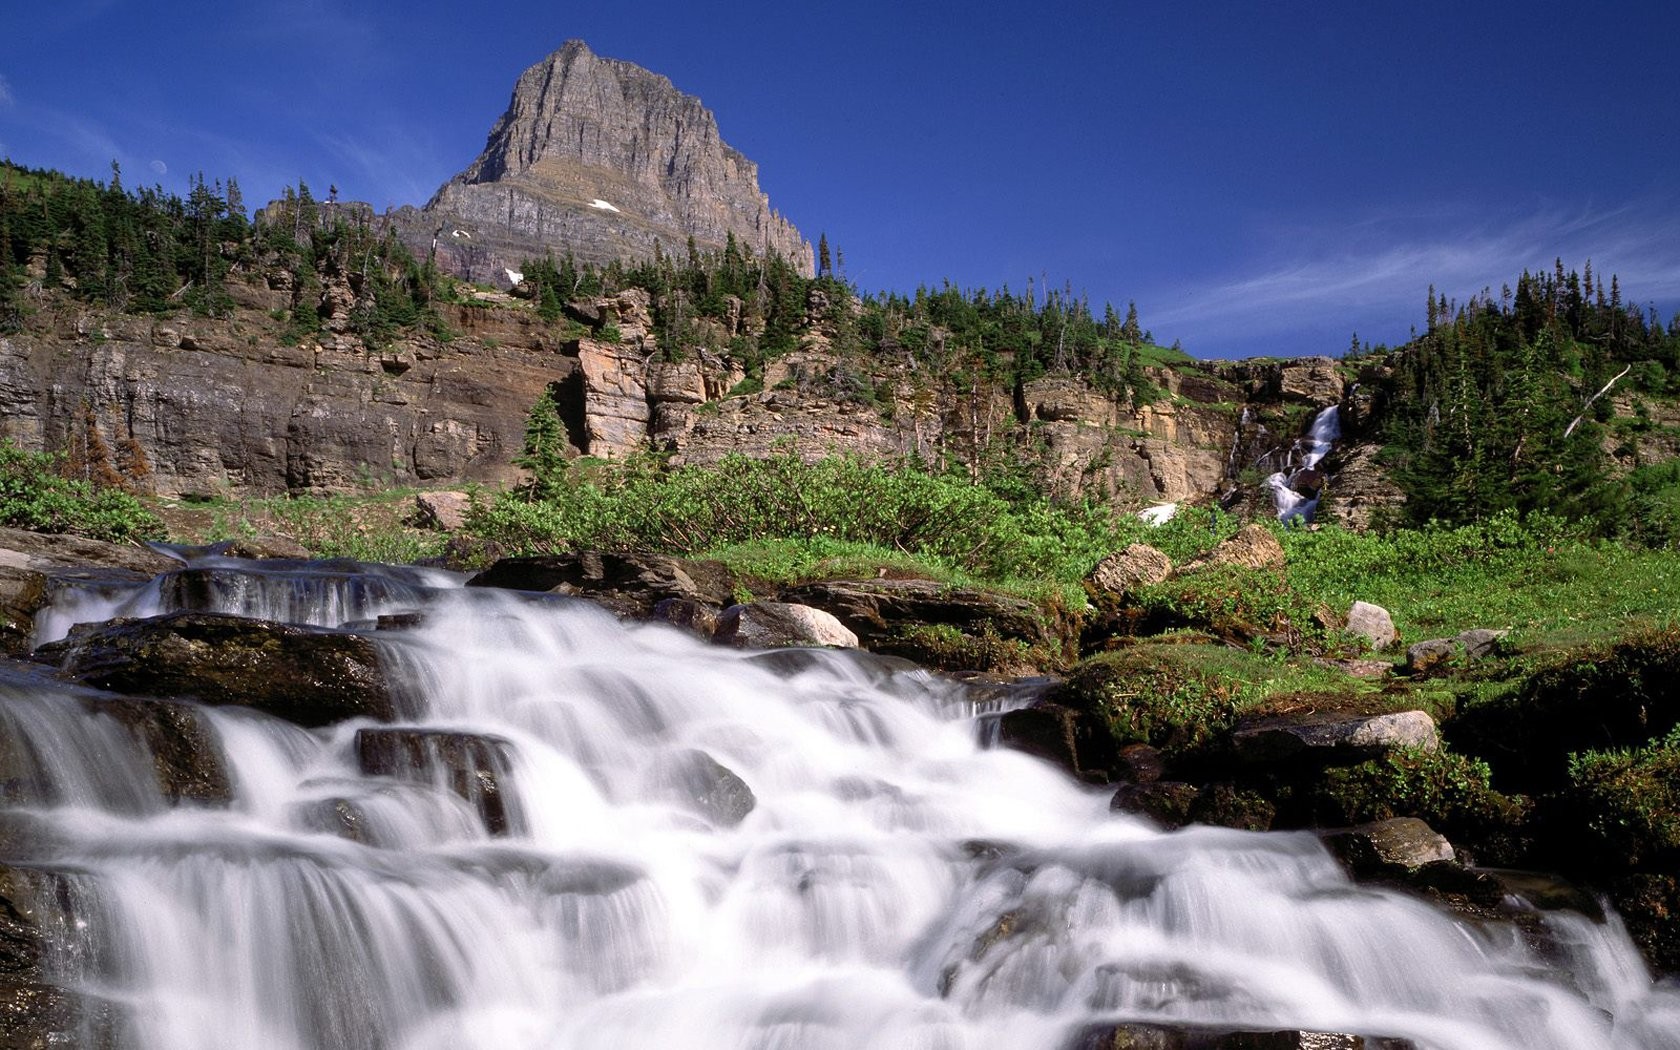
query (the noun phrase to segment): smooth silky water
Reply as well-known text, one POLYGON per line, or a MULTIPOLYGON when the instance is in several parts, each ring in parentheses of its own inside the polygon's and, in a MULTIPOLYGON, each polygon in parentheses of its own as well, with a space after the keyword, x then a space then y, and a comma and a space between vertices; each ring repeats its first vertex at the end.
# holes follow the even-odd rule
POLYGON ((370 632, 419 727, 490 739, 507 833, 491 834, 480 807, 438 775, 367 777, 357 759, 357 722, 315 732, 232 706, 200 712, 232 775, 233 803, 222 809, 168 804, 155 785, 148 757, 87 689, 48 685, 38 676, 0 677, 0 735, 30 774, 10 780, 5 817, 51 828, 52 849, 37 867, 59 873, 53 972, 63 983, 121 1003, 123 1045, 148 1050, 401 1050, 619 1048, 1055 1050, 1089 1026, 1122 1019, 1373 1033, 1445 1050, 1680 1047, 1680 993, 1652 982, 1618 924, 1554 917, 1561 958, 1540 958, 1508 929, 1469 926, 1413 898, 1354 886, 1311 835, 1191 828, 1169 834, 1108 809, 1108 797, 1025 755, 980 747, 975 703, 956 682, 835 651, 755 654, 707 646, 665 626, 625 626, 589 603, 463 588, 448 574, 207 559, 141 588, 66 593, 38 619, 43 641, 81 620, 191 607, 328 625, 418 611, 418 626, 370 632), (743 820, 702 803, 694 770, 732 770, 757 800, 743 820))

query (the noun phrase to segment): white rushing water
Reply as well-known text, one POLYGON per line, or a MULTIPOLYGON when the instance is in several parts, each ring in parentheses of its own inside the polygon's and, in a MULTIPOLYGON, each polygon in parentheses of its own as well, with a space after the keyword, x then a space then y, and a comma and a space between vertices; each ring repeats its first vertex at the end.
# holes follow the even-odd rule
MULTIPOLYGON (((1680 996, 1652 984, 1618 926, 1565 920, 1566 960, 1541 959, 1509 930, 1473 928, 1408 897, 1353 886, 1312 836, 1192 828, 1169 834, 1108 809, 1108 798, 1019 753, 978 748, 973 706, 957 683, 834 651, 751 654, 707 646, 663 626, 625 627, 591 605, 449 587, 444 576, 320 574, 217 562, 226 585, 185 587, 178 579, 99 600, 131 611, 179 606, 181 595, 323 623, 422 609, 419 627, 374 633, 430 734, 414 769, 369 776, 354 723, 314 732, 238 707, 200 712, 232 771, 233 803, 226 808, 170 806, 151 781, 147 757, 87 690, 0 679, 0 732, 35 773, 9 782, 6 806, 54 829, 37 869, 59 873, 61 944, 51 964, 60 980, 123 1004, 122 1045, 148 1050, 504 1050, 580 1048, 1057 1049, 1094 1024, 1155 1019, 1263 1029, 1306 1028, 1402 1037, 1439 1050, 1564 1050, 1680 1047, 1680 996), (469 741, 465 788, 442 768, 453 742, 469 741), (757 803, 741 818, 743 783, 757 803)), ((88 598, 71 595, 41 623, 62 634, 65 609, 88 598)))
POLYGON ((1316 414, 1306 434, 1296 440, 1290 451, 1285 469, 1271 473, 1263 482, 1272 495, 1278 519, 1285 522, 1297 519, 1311 523, 1317 510, 1323 479, 1317 467, 1331 451, 1341 435, 1339 408, 1332 404, 1316 414))

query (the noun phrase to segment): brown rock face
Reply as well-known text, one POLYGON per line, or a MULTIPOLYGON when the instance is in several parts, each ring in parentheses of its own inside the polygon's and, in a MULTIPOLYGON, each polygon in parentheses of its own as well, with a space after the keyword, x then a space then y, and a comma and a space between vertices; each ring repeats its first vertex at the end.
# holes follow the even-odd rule
POLYGON ((812 249, 793 226, 772 210, 757 182, 757 165, 722 141, 713 114, 696 98, 678 91, 668 79, 624 61, 599 57, 575 39, 529 69, 519 78, 506 112, 491 131, 484 151, 467 169, 442 187, 421 213, 402 216, 410 238, 428 251, 435 232, 441 261, 471 278, 505 280, 503 270, 550 252, 600 264, 626 258, 651 256, 657 243, 667 254, 683 252, 690 236, 701 249, 721 249, 729 236, 756 253, 775 251, 811 273, 812 249))

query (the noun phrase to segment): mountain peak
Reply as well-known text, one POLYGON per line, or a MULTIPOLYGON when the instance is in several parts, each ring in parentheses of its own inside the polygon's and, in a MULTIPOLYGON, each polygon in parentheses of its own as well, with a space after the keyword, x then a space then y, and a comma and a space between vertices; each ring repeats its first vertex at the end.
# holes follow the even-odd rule
POLYGON ((680 254, 691 237, 701 249, 721 248, 730 236, 757 252, 777 251, 809 274, 812 249, 795 228, 772 209, 757 181, 757 166, 722 140, 713 113, 696 97, 679 91, 668 78, 626 61, 597 56, 583 40, 573 39, 523 72, 516 83, 508 107, 490 131, 484 150, 471 165, 443 186, 425 208, 428 226, 447 225, 461 233, 443 247, 450 267, 474 279, 492 278, 526 258, 570 252, 579 260, 600 263, 652 255, 657 244, 668 254, 680 254))

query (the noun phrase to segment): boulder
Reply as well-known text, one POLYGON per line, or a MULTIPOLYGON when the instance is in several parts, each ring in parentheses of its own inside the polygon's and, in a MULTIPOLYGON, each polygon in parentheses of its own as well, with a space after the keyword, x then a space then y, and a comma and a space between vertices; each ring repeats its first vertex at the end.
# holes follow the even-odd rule
POLYGON ((1407 648, 1405 667, 1408 673, 1416 674, 1430 671, 1459 655, 1464 646, 1455 638, 1438 638, 1417 642, 1407 648))
POLYGON ((1498 630, 1482 628, 1465 630, 1456 636, 1456 641, 1463 646, 1465 656, 1472 659, 1481 658, 1495 653, 1504 638, 1509 634, 1509 630, 1498 630))
POLYGON ((112 691, 144 696, 197 700, 205 704, 247 706, 309 728, 357 718, 391 721, 397 716, 397 702, 382 670, 374 643, 360 635, 219 614, 179 612, 145 619, 117 619, 76 632, 63 646, 63 673, 71 679, 112 691))
POLYGON ((1244 527, 1231 537, 1221 542, 1210 551, 1186 565, 1184 571, 1213 566, 1231 566, 1253 570, 1265 570, 1282 571, 1287 558, 1281 544, 1265 525, 1252 524, 1244 527))
POLYGON ((51 961, 56 949, 74 940, 73 932, 93 915, 93 910, 80 907, 84 898, 78 876, 30 866, 0 863, 0 1047, 32 1050, 59 1047, 106 1048, 116 1046, 115 1029, 119 1014, 113 1003, 54 984, 51 961))
POLYGON ((1118 787, 1110 802, 1111 811, 1143 815, 1168 830, 1179 828, 1193 821, 1191 814, 1200 793, 1196 785, 1180 782, 1159 780, 1151 783, 1124 784, 1118 787))
POLYGON ((402 727, 358 729, 354 743, 361 772, 441 787, 464 799, 477 811, 487 832, 496 836, 521 833, 526 829, 516 798, 504 786, 511 773, 511 743, 500 738, 460 732, 402 727))
POLYGON ((126 698, 88 699, 89 707, 122 723, 151 758, 161 795, 173 804, 188 803, 225 807, 231 801, 233 785, 215 733, 204 724, 195 705, 175 700, 126 698))
POLYGON ((1346 620, 1345 629, 1348 633, 1365 639, 1372 650, 1380 651, 1388 648, 1399 639, 1388 610, 1383 607, 1362 601, 1355 601, 1350 608, 1346 620))
POLYGON ((1358 878, 1415 872, 1429 865, 1453 861, 1456 855, 1451 843, 1422 820, 1414 817, 1396 817, 1391 819, 1348 829, 1339 829, 1322 832, 1321 837, 1327 847, 1358 878))
POLYGON ((1147 743, 1135 742, 1122 746, 1117 753, 1113 771, 1117 779, 1139 784, 1151 783, 1160 780, 1165 775, 1166 767, 1165 759, 1159 749, 1147 743))
POLYGON ((1348 763, 1366 760, 1388 751, 1404 748, 1437 749, 1440 741, 1435 721, 1426 711, 1416 710, 1374 715, 1330 713, 1240 718, 1231 736, 1235 755, 1244 762, 1262 764, 1312 757, 1324 762, 1348 763))
POLYGON ((1154 547, 1140 543, 1133 543, 1121 552, 1110 555, 1097 564, 1087 580, 1087 588, 1099 599, 1108 597, 1118 601, 1137 588, 1164 581, 1172 574, 1173 567, 1169 558, 1154 547))
POLYGON ((1096 720, 1086 717, 1079 710, 1048 700, 1041 700, 1029 706, 1005 712, 998 719, 999 742, 1003 745, 1045 760, 1079 779, 1098 784, 1110 782, 1116 759, 1116 742, 1096 720))
POLYGON ((789 602, 760 601, 729 607, 720 614, 713 641, 745 648, 774 648, 788 646, 825 646, 856 648, 859 644, 858 636, 832 615, 818 608, 789 602))
POLYGON ((668 624, 709 640, 715 634, 720 610, 715 606, 686 598, 665 598, 656 603, 650 612, 650 619, 668 624))
POLYGON ((449 532, 457 531, 465 525, 471 506, 471 498, 467 493, 459 491, 433 491, 418 493, 415 498, 416 518, 421 527, 449 532))
POLYGON ((468 581, 468 586, 551 592, 589 598, 624 618, 647 619, 663 599, 684 599, 716 608, 733 603, 738 578, 720 562, 685 559, 661 555, 582 551, 565 554, 504 558, 468 581))
POLYGON ((749 786, 735 773, 715 760, 710 754, 695 748, 677 753, 662 772, 678 801, 697 812, 715 825, 730 828, 741 823, 756 807, 756 797, 749 786))

